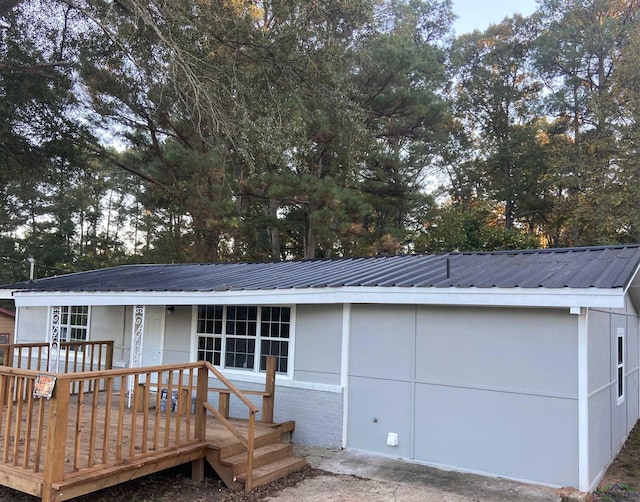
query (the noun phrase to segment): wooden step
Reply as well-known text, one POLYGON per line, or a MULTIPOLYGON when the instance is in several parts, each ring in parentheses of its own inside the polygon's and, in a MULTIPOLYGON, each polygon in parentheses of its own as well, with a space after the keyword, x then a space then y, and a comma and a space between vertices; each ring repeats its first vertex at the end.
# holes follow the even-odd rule
MULTIPOLYGON (((281 478, 285 476, 301 469, 306 465, 306 461, 304 458, 296 457, 289 457, 257 468, 253 469, 252 488, 262 485, 281 478)), ((246 473, 242 473, 237 476, 237 480, 246 483, 246 473)))
MULTIPOLYGON (((276 461, 293 456, 293 445, 290 443, 275 443, 254 449, 253 468, 255 469, 276 461)), ((246 471, 247 463, 247 454, 244 452, 232 456, 221 459, 221 463, 230 467, 233 477, 246 471)))
MULTIPOLYGON (((213 446, 218 448, 220 453, 220 458, 226 458, 246 451, 246 449, 235 437, 226 441, 213 446)), ((281 432, 275 428, 273 431, 265 434, 257 435, 254 440, 254 447, 255 449, 272 444, 281 442, 281 432)))

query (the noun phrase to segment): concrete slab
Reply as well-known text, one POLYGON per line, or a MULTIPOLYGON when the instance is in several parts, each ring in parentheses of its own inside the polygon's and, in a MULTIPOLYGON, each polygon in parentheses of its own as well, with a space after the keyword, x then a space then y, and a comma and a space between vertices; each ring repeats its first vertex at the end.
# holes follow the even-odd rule
POLYGON ((311 467, 346 476, 321 476, 307 480, 278 494, 277 502, 317 501, 384 502, 390 501, 427 502, 562 502, 569 500, 567 494, 551 488, 520 483, 499 478, 493 478, 436 469, 398 459, 394 459, 345 450, 332 450, 295 444, 295 454, 306 457, 311 467))

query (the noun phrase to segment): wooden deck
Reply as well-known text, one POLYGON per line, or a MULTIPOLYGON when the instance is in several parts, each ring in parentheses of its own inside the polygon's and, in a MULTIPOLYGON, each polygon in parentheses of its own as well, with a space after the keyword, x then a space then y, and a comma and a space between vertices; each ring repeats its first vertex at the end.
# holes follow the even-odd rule
POLYGON ((209 383, 212 367, 206 363, 193 363, 183 366, 162 366, 132 370, 111 370, 58 375, 52 399, 34 397, 33 392, 37 372, 14 368, 0 368, 0 424, 0 484, 40 497, 45 501, 65 500, 184 463, 192 462, 194 479, 200 479, 204 471, 204 461, 208 461, 229 487, 248 489, 303 467, 304 460, 293 457, 291 445, 281 441, 282 435, 293 431, 294 423, 275 424, 256 421, 257 407, 220 375, 214 375, 226 385, 222 388, 210 388, 209 383), (229 396, 247 406, 247 419, 228 419, 229 396), (162 400, 161 395, 177 397, 162 400), (160 383, 144 385, 143 381, 160 383))

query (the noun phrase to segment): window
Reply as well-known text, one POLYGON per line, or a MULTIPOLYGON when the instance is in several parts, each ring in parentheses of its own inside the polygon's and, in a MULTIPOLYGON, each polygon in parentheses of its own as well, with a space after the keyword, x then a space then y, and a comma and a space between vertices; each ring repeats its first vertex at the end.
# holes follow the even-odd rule
POLYGON ((625 386, 624 375, 625 377, 625 367, 624 360, 625 356, 624 352, 625 348, 624 329, 618 327, 617 334, 617 403, 618 405, 624 402, 625 386))
POLYGON ((289 350, 291 318, 291 307, 230 306, 198 306, 196 327, 197 345, 197 360, 207 360, 218 367, 245 370, 255 372, 266 371, 266 356, 275 355, 277 359, 276 370, 280 373, 287 373, 289 368, 289 350))
POLYGON ((61 310, 59 340, 63 342, 87 341, 88 330, 89 306, 62 306, 61 310))
MULTIPOLYGON (((8 333, 0 333, 0 344, 8 344, 10 340, 10 334, 8 333)), ((0 365, 4 365, 5 349, 3 348, 4 349, 0 349, 0 365)))

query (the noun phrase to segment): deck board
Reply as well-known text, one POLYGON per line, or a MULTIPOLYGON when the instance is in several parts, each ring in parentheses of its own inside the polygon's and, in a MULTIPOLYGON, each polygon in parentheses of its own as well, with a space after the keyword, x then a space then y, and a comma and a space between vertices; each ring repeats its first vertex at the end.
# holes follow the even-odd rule
MULTIPOLYGON (((206 420, 206 439, 204 443, 195 437, 195 417, 188 406, 182 406, 182 412, 160 410, 155 407, 155 395, 149 401, 148 412, 135 411, 135 406, 120 408, 122 403, 128 404, 128 399, 122 399, 119 392, 108 393, 104 391, 71 397, 64 460, 65 481, 57 484, 56 489, 65 488, 65 495, 60 500, 86 493, 86 484, 91 483, 97 489, 199 458, 203 458, 207 447, 218 449, 237 447, 239 440, 210 414, 206 420), (76 416, 81 426, 76 428, 76 416)), ((47 440, 47 425, 40 431, 42 439, 38 448, 38 417, 40 403, 44 408, 44 416, 49 417, 50 401, 44 400, 32 407, 32 416, 25 415, 25 407, 8 404, 1 409, 4 424, 11 415, 10 423, 15 424, 20 412, 20 430, 0 428, 0 440, 7 450, 7 463, 0 455, 0 484, 38 496, 43 483, 47 440), (26 446, 30 449, 25 457, 26 446), (26 461, 28 468, 23 468, 26 461)), ((258 422, 256 426, 256 439, 272 434, 279 429, 277 425, 258 422)), ((246 436, 248 429, 247 420, 231 418, 230 422, 246 436)))

